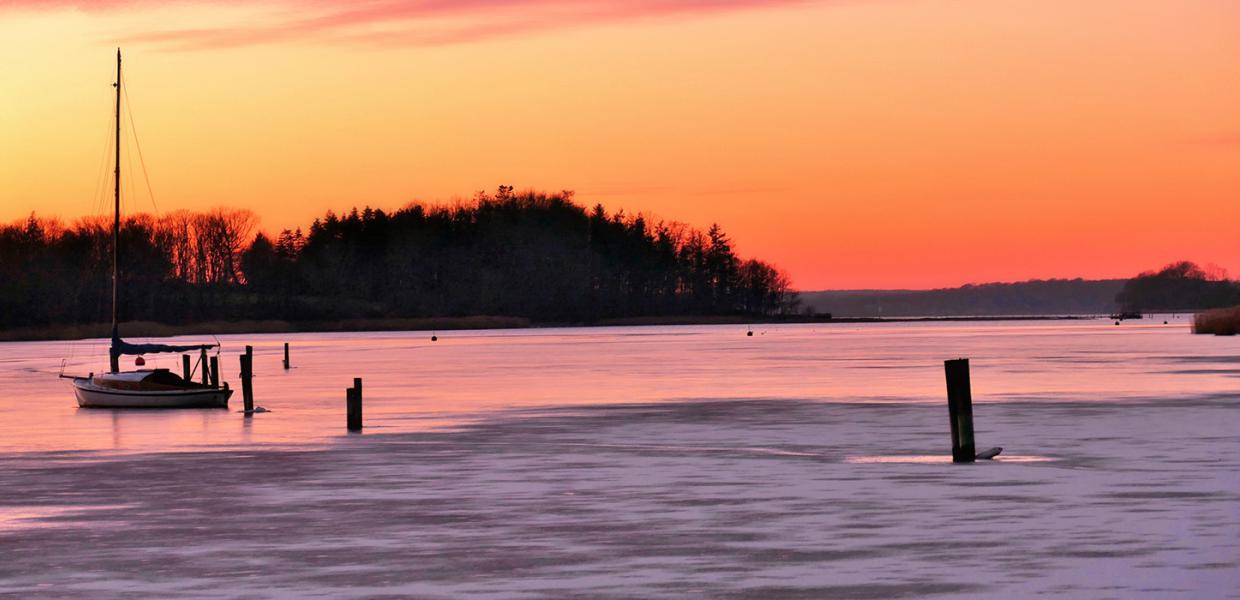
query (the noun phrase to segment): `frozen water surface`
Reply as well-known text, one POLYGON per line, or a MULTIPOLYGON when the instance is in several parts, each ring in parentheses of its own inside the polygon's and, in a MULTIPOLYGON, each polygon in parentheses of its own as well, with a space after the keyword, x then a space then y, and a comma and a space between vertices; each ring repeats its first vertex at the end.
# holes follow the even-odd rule
POLYGON ((737 326, 446 332, 433 345, 424 333, 263 335, 222 337, 229 381, 243 343, 255 345, 257 403, 274 411, 247 420, 234 411, 78 411, 66 383, 54 378, 63 357, 70 373, 100 368, 102 342, 0 344, 0 593, 17 597, 271 597, 670 598, 1115 597, 1240 597, 1240 341, 1187 334, 1184 318, 1117 326, 1105 321, 761 326, 751 339, 737 326), (971 357, 978 446, 1004 446, 1003 460, 950 465, 942 359, 971 357), (344 436, 343 390, 356 375, 365 378, 366 432, 344 436), (292 341, 294 370, 281 370, 279 349, 292 341))

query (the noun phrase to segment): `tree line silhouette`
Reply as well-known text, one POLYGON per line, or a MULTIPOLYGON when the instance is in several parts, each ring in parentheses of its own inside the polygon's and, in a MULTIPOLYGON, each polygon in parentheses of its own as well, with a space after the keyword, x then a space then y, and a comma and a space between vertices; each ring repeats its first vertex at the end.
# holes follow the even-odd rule
MULTIPOLYGON (((217 209, 204 213, 178 212, 157 216, 141 214, 124 217, 121 229, 121 319, 181 324, 214 320, 277 319, 290 321, 368 318, 497 315, 522 317, 541 322, 591 322, 612 318, 679 315, 771 315, 795 312, 798 302, 785 274, 763 261, 738 258, 727 235, 715 224, 704 232, 676 222, 649 222, 642 214, 609 213, 600 205, 588 210, 574 202, 573 193, 516 192, 503 185, 494 194, 480 193, 471 201, 450 206, 415 204, 391 213, 369 207, 338 216, 330 211, 307 228, 280 232, 274 239, 256 231, 257 218, 249 210, 217 209)), ((0 229, 0 328, 108 321, 111 307, 111 219, 87 218, 70 225, 33 216, 0 229)))
POLYGON ((1116 297, 1116 301, 1124 310, 1133 312, 1174 311, 1231 307, 1240 305, 1240 283, 1229 279, 1225 271, 1217 267, 1204 268, 1190 261, 1180 261, 1167 265, 1158 271, 1146 271, 1127 281, 1116 297))
POLYGON ((969 284, 957 287, 926 290, 847 290, 812 292, 800 291, 800 298, 804 307, 842 317, 884 317, 1054 315, 1110 314, 1119 308, 1115 298, 1127 281, 1122 279, 1087 280, 1073 279, 1031 280, 1022 282, 969 284))

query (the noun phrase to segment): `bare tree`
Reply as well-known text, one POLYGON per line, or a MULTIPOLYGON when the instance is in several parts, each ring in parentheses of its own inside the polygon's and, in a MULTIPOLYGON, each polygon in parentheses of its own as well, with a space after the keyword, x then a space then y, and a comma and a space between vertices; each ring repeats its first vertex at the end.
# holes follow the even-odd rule
POLYGON ((201 283, 226 284, 235 284, 243 282, 243 277, 239 267, 241 253, 257 224, 257 217, 252 211, 245 209, 218 208, 207 213, 199 215, 194 219, 195 239, 199 263, 197 270, 201 283))

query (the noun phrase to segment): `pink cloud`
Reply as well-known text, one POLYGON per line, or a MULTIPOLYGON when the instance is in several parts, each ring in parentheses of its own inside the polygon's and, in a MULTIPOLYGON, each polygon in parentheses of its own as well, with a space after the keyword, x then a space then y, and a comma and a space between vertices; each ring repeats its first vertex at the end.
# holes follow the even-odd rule
MULTIPOLYGON (((180 49, 235 47, 295 40, 325 40, 391 46, 427 46, 462 43, 512 35, 629 20, 679 17, 802 4, 813 0, 362 0, 347 4, 325 0, 268 0, 259 3, 234 2, 236 6, 268 8, 270 16, 264 22, 239 24, 231 27, 175 27, 133 34, 129 41, 158 44, 180 49)), ((0 10, 76 10, 89 13, 144 9, 169 4, 152 0, 0 0, 0 10)), ((199 0, 180 0, 181 5, 219 5, 199 0)))

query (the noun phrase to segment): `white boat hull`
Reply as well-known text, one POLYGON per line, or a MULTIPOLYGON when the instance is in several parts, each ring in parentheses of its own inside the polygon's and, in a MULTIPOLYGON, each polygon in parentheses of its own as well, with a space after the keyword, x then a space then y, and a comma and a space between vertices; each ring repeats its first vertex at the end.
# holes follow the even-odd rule
POLYGON ((88 408, 226 408, 232 391, 227 388, 217 389, 156 390, 150 391, 117 389, 95 385, 88 378, 75 378, 73 382, 74 390, 79 407, 88 408))

